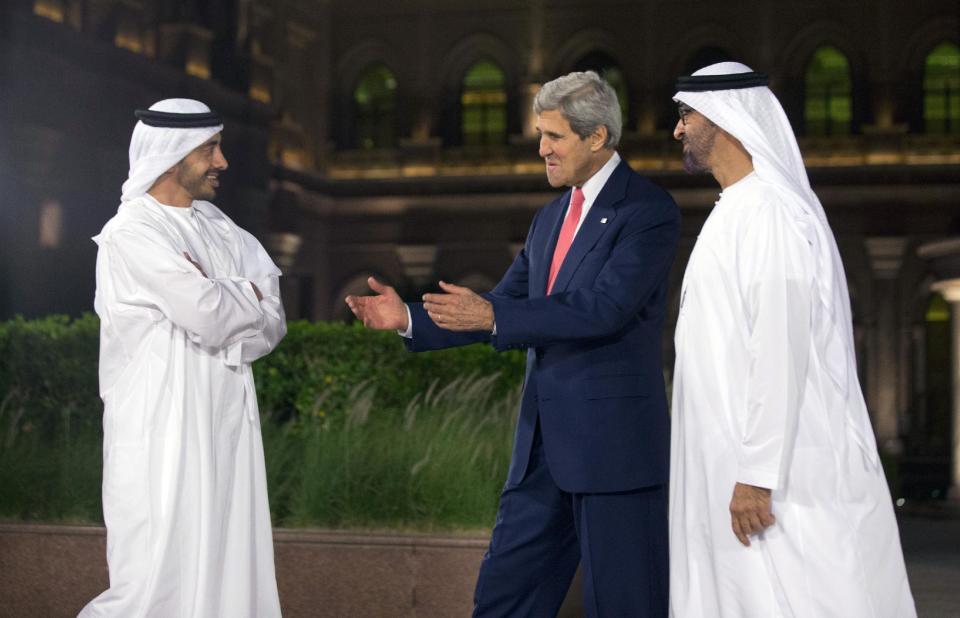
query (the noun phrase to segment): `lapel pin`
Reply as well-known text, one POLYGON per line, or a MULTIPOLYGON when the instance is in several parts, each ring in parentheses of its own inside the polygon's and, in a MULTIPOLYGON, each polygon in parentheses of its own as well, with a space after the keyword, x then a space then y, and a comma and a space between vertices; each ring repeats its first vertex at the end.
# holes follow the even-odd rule
POLYGON ((600 220, 601 224, 606 224, 607 222, 607 218, 605 217, 600 220))

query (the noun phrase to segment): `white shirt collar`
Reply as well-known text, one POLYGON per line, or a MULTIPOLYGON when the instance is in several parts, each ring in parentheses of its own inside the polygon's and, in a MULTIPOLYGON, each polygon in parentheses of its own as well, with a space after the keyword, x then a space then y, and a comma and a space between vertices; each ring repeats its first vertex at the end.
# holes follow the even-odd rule
POLYGON ((586 209, 590 206, 597 197, 617 166, 621 162, 621 158, 615 150, 609 160, 592 176, 580 187, 584 195, 584 205, 586 209))
POLYGON ((616 168, 621 163, 621 158, 615 150, 610 158, 596 173, 583 183, 581 187, 584 197, 584 201, 581 216, 577 227, 577 231, 585 219, 594 202, 616 168))

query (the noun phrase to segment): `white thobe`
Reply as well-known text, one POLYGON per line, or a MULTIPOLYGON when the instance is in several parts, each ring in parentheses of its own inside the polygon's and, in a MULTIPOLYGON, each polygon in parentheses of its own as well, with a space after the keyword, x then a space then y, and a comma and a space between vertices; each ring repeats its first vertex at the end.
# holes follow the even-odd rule
POLYGON ((825 324, 816 301, 813 238, 801 215, 776 187, 752 174, 724 190, 699 235, 685 273, 675 340, 677 354, 673 384, 670 504, 671 615, 676 618, 867 617, 915 617, 889 492, 873 444, 858 438, 847 415, 865 412, 859 387, 853 383, 846 401, 826 374, 818 331, 825 324), (733 534, 729 506, 736 482, 770 488, 776 524, 743 547, 733 534))
POLYGON ((280 273, 260 244, 210 203, 197 201, 188 209, 165 206, 146 196, 123 203, 98 237, 96 310, 101 320, 100 393, 104 402, 103 503, 110 587, 82 610, 79 616, 211 618, 273 617, 280 615, 259 415, 250 363, 273 349, 287 331, 278 289, 280 273), (206 277, 183 256, 184 252, 201 265, 206 277), (251 283, 262 292, 259 303, 251 283))

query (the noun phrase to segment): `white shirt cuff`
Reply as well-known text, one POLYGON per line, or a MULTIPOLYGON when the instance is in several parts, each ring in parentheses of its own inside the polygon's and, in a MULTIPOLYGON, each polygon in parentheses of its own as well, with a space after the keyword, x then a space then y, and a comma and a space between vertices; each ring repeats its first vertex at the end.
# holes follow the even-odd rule
POLYGON ((779 474, 774 471, 757 468, 751 468, 740 464, 736 477, 736 481, 740 483, 773 490, 779 489, 779 474))
POLYGON ((408 325, 406 330, 402 330, 398 329, 397 333, 401 336, 408 339, 412 339, 413 335, 412 315, 409 306, 405 304, 408 320, 408 325))

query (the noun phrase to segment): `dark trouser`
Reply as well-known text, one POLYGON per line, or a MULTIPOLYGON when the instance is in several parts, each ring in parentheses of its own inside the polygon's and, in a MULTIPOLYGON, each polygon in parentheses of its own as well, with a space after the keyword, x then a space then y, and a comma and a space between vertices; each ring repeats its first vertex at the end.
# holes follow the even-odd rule
POLYGON ((538 430, 526 475, 519 485, 509 485, 504 488, 489 548, 482 563, 475 593, 474 617, 554 617, 561 606, 579 562, 583 561, 583 585, 586 616, 593 618, 664 618, 668 613, 667 493, 664 485, 611 494, 570 494, 559 489, 553 481, 544 458, 538 430))

